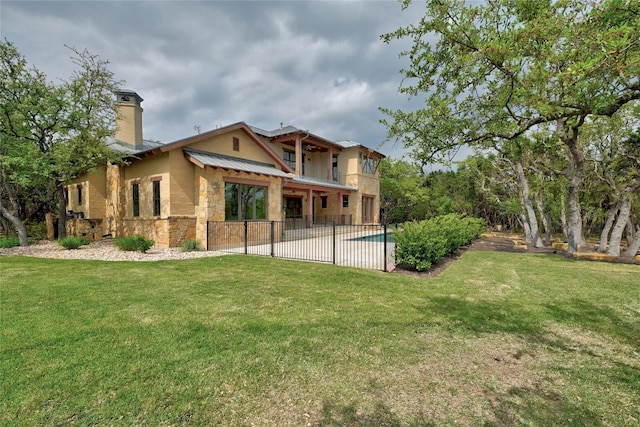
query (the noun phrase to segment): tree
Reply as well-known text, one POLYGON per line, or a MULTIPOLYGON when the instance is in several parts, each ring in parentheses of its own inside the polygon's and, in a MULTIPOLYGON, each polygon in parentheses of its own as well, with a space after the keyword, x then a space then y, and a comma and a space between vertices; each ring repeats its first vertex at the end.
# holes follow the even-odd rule
POLYGON ((119 85, 112 72, 107 69, 108 62, 91 53, 70 48, 73 62, 78 68, 69 79, 56 86, 48 81, 42 72, 33 67, 29 68, 26 60, 9 40, 4 40, 0 45, 0 213, 14 225, 19 236, 21 245, 27 244, 21 200, 35 188, 43 186, 54 186, 59 208, 58 237, 65 237, 66 201, 64 195, 64 183, 72 177, 88 172, 110 161, 118 161, 118 155, 107 147, 107 140, 115 134, 115 109, 113 93, 119 85))
POLYGON ((620 255, 620 246, 625 228, 630 235, 634 229, 632 210, 634 201, 638 199, 638 192, 640 185, 640 101, 628 104, 622 108, 611 118, 599 118, 590 122, 583 133, 583 137, 588 140, 587 155, 587 161, 601 188, 601 192, 595 194, 600 201, 599 205, 606 219, 602 228, 598 250, 616 256, 620 255))
POLYGON ((379 167, 381 202, 381 223, 394 224, 416 219, 425 219, 425 205, 427 201, 426 191, 424 187, 424 175, 419 167, 405 161, 386 158, 381 161, 379 167))
MULTIPOLYGON (((401 54, 409 60, 409 66, 401 71, 405 79, 399 91, 411 97, 424 96, 424 108, 410 112, 382 109, 390 118, 382 121, 387 125, 389 138, 396 138, 423 158, 438 160, 443 154, 464 144, 476 147, 489 145, 496 140, 511 141, 542 125, 553 125, 555 136, 564 148, 569 163, 565 173, 567 181, 568 233, 569 252, 576 252, 583 240, 579 194, 584 182, 584 153, 578 142, 581 128, 589 116, 610 116, 627 103, 640 97, 640 3, 634 0, 606 0, 601 2, 581 0, 510 1, 494 0, 473 7, 463 0, 427 0, 427 14, 416 24, 382 35, 383 42, 408 38, 414 43, 410 49, 401 54)), ((404 0, 404 8, 412 2, 404 0)))

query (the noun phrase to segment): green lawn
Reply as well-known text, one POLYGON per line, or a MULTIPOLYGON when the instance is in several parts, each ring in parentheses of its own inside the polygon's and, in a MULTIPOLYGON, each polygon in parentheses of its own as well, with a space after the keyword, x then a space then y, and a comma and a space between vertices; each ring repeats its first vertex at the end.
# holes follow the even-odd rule
POLYGON ((311 426, 528 425, 623 426, 640 425, 640 266, 568 260, 559 256, 469 251, 434 281, 319 264, 258 257, 230 256, 183 261, 139 263, 47 260, 23 257, 0 256, 0 424, 12 426, 55 425, 154 425, 311 426))

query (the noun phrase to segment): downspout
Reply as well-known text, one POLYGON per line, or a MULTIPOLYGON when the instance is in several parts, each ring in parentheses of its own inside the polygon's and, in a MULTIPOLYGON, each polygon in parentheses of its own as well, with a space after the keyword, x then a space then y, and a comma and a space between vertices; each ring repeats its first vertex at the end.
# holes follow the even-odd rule
POLYGON ((297 137, 296 140, 296 176, 303 176, 304 172, 302 169, 303 162, 302 164, 303 149, 302 151, 303 141, 310 137, 308 130, 304 132, 307 134, 303 138, 297 137))

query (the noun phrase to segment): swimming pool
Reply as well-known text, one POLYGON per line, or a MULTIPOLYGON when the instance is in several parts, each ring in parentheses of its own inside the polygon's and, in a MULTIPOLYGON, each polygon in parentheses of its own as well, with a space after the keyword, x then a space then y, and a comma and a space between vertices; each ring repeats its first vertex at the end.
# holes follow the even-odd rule
MULTIPOLYGON (((376 242, 384 242, 384 233, 381 233, 377 234, 357 237, 349 239, 347 240, 351 241, 355 241, 376 242)), ((387 243, 394 243, 393 234, 391 233, 387 233, 387 243)))

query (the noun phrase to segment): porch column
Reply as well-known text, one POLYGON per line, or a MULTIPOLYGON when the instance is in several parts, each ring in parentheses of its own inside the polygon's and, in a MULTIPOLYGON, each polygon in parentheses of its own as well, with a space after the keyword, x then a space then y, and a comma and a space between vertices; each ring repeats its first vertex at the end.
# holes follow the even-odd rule
POLYGON ((296 176, 300 176, 302 175, 301 171, 302 165, 302 147, 301 140, 299 135, 296 136, 295 145, 295 174, 296 176))
POLYGON ((337 224, 341 225, 342 221, 342 211, 343 207, 342 202, 342 193, 338 191, 337 196, 337 218, 336 220, 337 224))
POLYGON ((308 188, 307 193, 307 228, 311 228, 313 224, 313 190, 308 188))
POLYGON ((333 181, 333 160, 332 162, 333 154, 333 150, 331 146, 328 150, 328 154, 327 173, 327 177, 329 181, 333 181))

